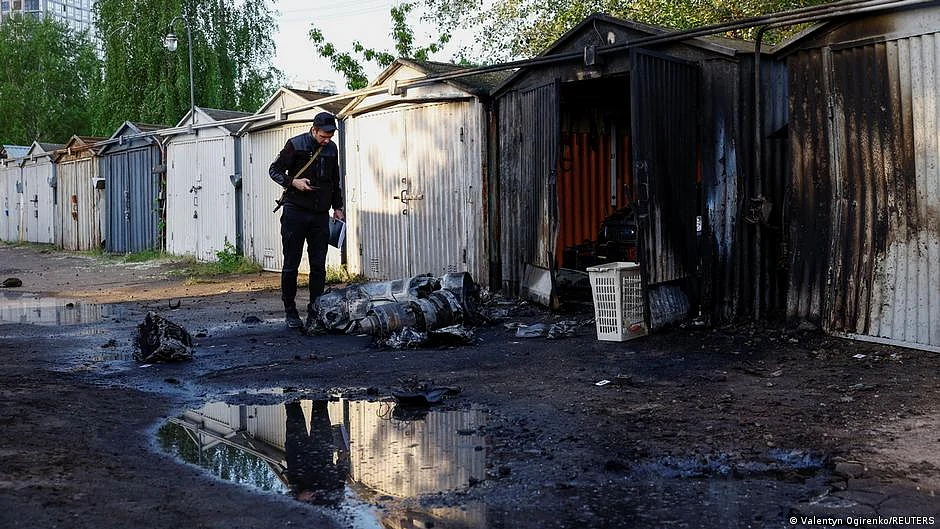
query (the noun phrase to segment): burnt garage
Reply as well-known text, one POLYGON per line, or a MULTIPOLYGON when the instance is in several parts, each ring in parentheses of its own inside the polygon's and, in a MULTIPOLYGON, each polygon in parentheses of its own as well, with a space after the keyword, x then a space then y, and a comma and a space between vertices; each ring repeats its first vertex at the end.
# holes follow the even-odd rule
POLYGON ((493 169, 495 199, 490 210, 492 264, 504 292, 557 306, 563 275, 603 262, 632 261, 640 265, 648 323, 654 329, 700 314, 713 321, 732 319, 750 308, 749 291, 741 287, 753 269, 740 197, 747 196, 748 143, 754 126, 743 118, 749 110, 754 57, 769 61, 749 43, 710 37, 655 44, 655 38, 666 33, 663 29, 595 14, 564 35, 540 57, 544 62, 521 68, 496 91, 498 152, 493 169))

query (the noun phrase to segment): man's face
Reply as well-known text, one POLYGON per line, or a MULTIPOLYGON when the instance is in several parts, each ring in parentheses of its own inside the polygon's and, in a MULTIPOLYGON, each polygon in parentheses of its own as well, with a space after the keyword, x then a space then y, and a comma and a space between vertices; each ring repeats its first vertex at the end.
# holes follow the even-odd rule
POLYGON ((319 129, 314 126, 311 130, 312 135, 319 145, 326 145, 331 139, 334 135, 335 131, 327 132, 319 129))

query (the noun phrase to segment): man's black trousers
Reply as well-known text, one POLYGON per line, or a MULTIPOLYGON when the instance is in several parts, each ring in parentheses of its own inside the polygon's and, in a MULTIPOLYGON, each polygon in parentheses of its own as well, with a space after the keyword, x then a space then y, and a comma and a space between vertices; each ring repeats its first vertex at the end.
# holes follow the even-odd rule
POLYGON ((318 213, 299 208, 288 203, 283 208, 281 219, 281 233, 284 257, 281 278, 282 297, 286 315, 297 315, 295 300, 297 288, 297 275, 302 256, 304 244, 306 243, 310 270, 309 281, 309 293, 308 314, 315 300, 323 293, 325 285, 327 248, 329 239, 329 214, 325 212, 318 213))

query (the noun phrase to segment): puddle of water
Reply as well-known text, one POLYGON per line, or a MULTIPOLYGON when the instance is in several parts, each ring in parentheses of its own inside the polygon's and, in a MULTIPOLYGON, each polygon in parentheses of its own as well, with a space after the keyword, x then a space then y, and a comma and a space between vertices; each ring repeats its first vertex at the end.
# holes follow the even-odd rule
POLYGON ((472 482, 484 480, 487 445, 481 429, 487 421, 486 411, 476 408, 456 410, 425 409, 418 412, 401 408, 391 401, 368 401, 339 398, 327 400, 295 400, 273 405, 232 405, 214 402, 170 420, 157 432, 161 449, 185 461, 202 466, 218 477, 267 491, 293 495, 296 499, 324 506, 343 517, 356 529, 379 528, 407 519, 422 527, 458 525, 467 529, 487 527, 484 505, 464 505, 459 508, 414 509, 413 499, 433 493, 468 490, 472 482))
POLYGON ((47 297, 25 292, 12 292, 4 291, 0 296, 0 323, 21 323, 45 325, 62 325, 98 322, 103 318, 120 315, 120 309, 113 305, 102 305, 74 300, 52 297, 47 297))
POLYGON ((748 460, 726 453, 706 454, 690 457, 667 456, 656 460, 642 463, 633 468, 633 473, 639 477, 686 478, 738 478, 768 476, 783 476, 788 474, 798 477, 810 477, 822 471, 825 462, 821 456, 802 450, 785 450, 775 449, 756 460, 748 460))

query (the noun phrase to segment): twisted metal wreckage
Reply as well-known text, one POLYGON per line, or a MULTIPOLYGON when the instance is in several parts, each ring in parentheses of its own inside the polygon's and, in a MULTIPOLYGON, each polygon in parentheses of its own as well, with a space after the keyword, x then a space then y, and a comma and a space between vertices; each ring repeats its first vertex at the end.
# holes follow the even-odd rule
POLYGON ((467 272, 446 274, 440 277, 424 274, 392 281, 363 283, 329 291, 318 298, 314 305, 315 323, 309 331, 372 335, 377 337, 379 344, 392 347, 409 347, 423 344, 433 337, 455 339, 469 344, 474 339, 471 327, 489 321, 478 309, 479 289, 467 272))
MULTIPOLYGON (((324 332, 375 335, 377 345, 395 348, 417 347, 432 342, 472 343, 475 339, 472 327, 491 321, 479 311, 479 289, 468 273, 450 273, 439 278, 426 274, 393 281, 357 284, 340 289, 331 289, 316 300, 314 308, 315 319, 306 333, 324 332)), ((135 360, 142 363, 184 361, 193 359, 194 340, 186 329, 150 310, 138 328, 135 343, 135 360)))

